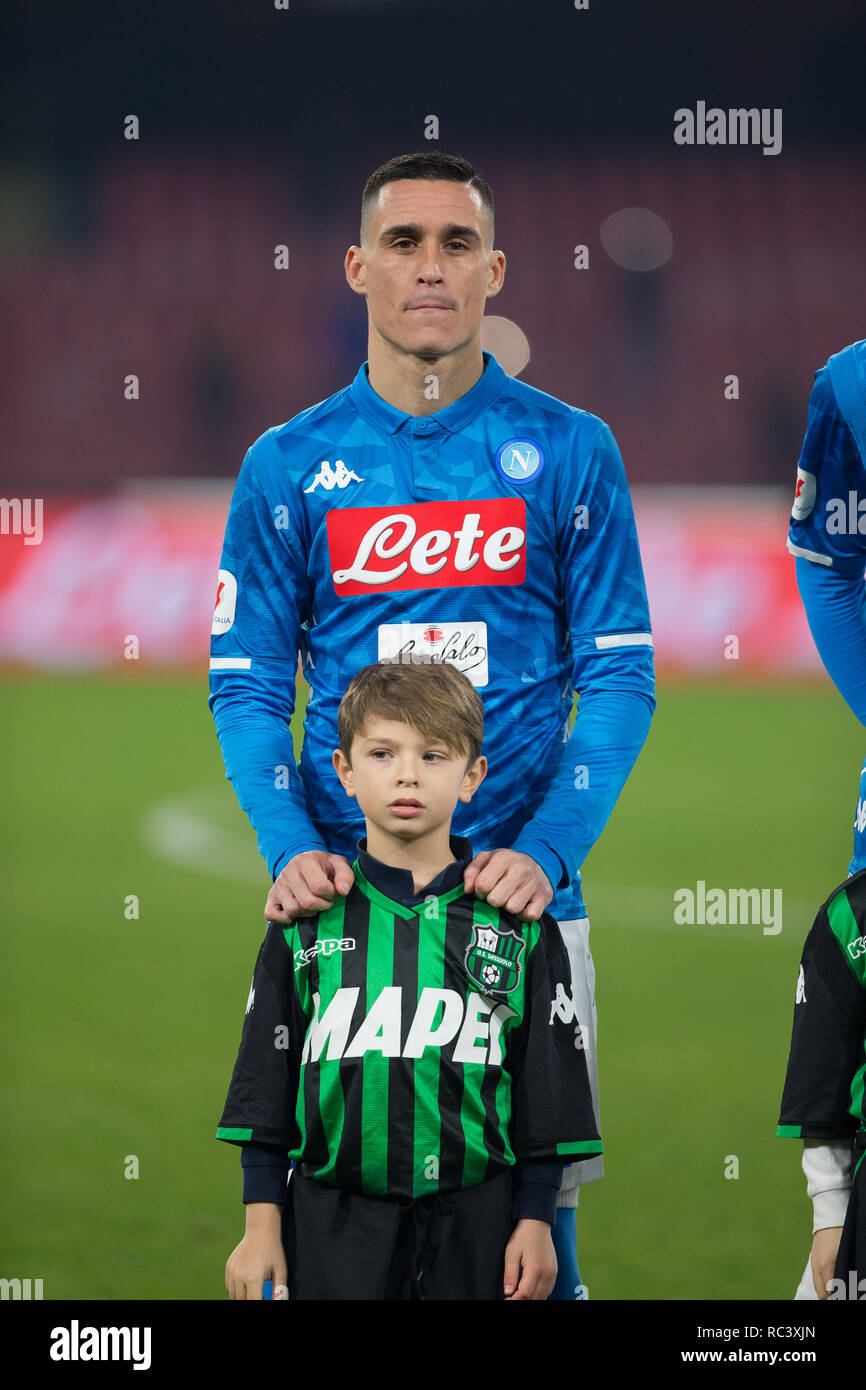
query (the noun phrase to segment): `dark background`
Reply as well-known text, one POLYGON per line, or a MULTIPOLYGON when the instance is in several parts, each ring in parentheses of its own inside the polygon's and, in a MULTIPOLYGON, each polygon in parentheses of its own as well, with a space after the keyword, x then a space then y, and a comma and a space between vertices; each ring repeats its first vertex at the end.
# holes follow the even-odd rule
POLYGON ((370 171, 395 154, 426 148, 424 116, 440 117, 439 149, 467 156, 491 182, 497 204, 496 242, 509 259, 506 287, 489 309, 522 327, 533 354, 522 379, 606 418, 618 436, 631 482, 791 483, 813 372, 831 352, 865 333, 864 7, 853 2, 730 4, 708 7, 593 0, 585 12, 565 0, 537 3, 293 2, 287 12, 266 3, 150 3, 144 6, 8 4, 2 105, 4 157, 0 222, 0 292, 5 311, 2 389, 7 489, 101 490, 126 477, 232 476, 257 434, 348 384, 367 354, 364 304, 345 285, 341 260, 358 234, 359 194, 370 171), (766 157, 759 147, 679 147, 673 141, 674 110, 702 101, 722 107, 783 108, 783 151, 766 157), (608 258, 598 237, 603 219, 627 206, 652 209, 671 229, 674 255, 656 271, 629 271, 608 258), (273 269, 273 246, 289 245, 291 270, 273 269), (123 400, 126 374, 140 376, 141 400, 123 400), (572 247, 589 246, 589 270, 572 269, 572 247), (739 375, 740 400, 724 400, 723 378, 739 375), (127 114, 140 118, 140 140, 122 138, 127 114))

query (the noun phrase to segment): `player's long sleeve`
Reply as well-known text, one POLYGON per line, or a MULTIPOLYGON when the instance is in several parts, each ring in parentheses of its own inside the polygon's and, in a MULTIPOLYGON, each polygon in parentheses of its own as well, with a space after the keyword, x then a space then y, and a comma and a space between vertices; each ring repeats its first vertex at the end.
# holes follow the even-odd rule
POLYGON ((509 1037, 509 1063, 512 1073, 512 1147, 518 1163, 535 1160, 570 1162, 602 1154, 602 1146, 594 1114, 581 1024, 575 1013, 568 956, 557 921, 545 913, 526 965, 528 973, 523 1020, 509 1037))
POLYGON ((796 557, 797 583, 815 644, 832 680, 856 716, 866 724, 866 586, 862 580, 866 566, 866 520, 866 466, 858 443, 860 411, 848 400, 849 421, 835 392, 843 385, 832 365, 850 356, 850 348, 817 371, 809 402, 807 425, 798 463, 796 489, 790 519, 787 547, 796 557))
POLYGON ((278 1149, 286 1154, 301 1141, 296 1116, 300 1061, 299 1039, 303 1038, 307 1020, 294 987, 291 955, 282 926, 269 922, 267 933, 258 953, 246 1007, 241 1039, 216 1137, 231 1144, 242 1145, 250 1142, 278 1149))
POLYGON ((539 861, 554 886, 572 880, 604 828, 645 741, 656 704, 650 618, 635 523, 624 467, 615 441, 608 427, 594 416, 583 415, 577 429, 596 428, 589 468, 563 480, 558 512, 563 519, 559 543, 559 571, 573 652, 573 685, 579 693, 578 714, 547 795, 513 846, 539 861))
POLYGON ((221 562, 211 648, 210 703, 228 779, 256 832, 259 849, 273 877, 292 854, 326 846, 310 820, 296 763, 290 727, 294 704, 294 683, 302 626, 312 607, 302 542, 296 529, 295 504, 272 439, 265 433, 247 453, 232 497, 221 562))
POLYGON ((853 1165, 853 1151, 850 1141, 827 1141, 805 1140, 802 1167, 807 1180, 807 1193, 813 1204, 813 1234, 819 1230, 843 1225, 850 1195, 853 1165))
POLYGON ((857 718, 866 725, 866 587, 862 575, 840 573, 800 556, 795 561, 797 581, 812 636, 827 672, 857 718))

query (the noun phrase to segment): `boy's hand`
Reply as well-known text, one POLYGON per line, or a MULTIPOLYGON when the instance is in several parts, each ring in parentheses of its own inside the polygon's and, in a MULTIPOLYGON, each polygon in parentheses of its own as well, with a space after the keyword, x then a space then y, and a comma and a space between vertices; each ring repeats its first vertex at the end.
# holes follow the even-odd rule
POLYGON ((496 907, 503 907, 512 914, 528 920, 538 920, 554 895, 550 881, 538 863, 528 855, 514 850, 498 849, 482 851, 475 855, 464 872, 464 887, 466 891, 486 900, 496 907))
POLYGON ((247 1207, 247 1224, 246 1233, 227 1261, 225 1276, 226 1288, 232 1300, 262 1300, 264 1280, 273 1279, 273 1300, 287 1299, 287 1265, 281 1237, 281 1208, 272 1203, 249 1203, 247 1207))
POLYGON ((353 886, 354 878, 350 865, 344 857, 319 850, 300 852, 289 860, 275 881, 269 893, 264 914, 266 920, 287 924, 301 917, 312 916, 331 907, 337 894, 345 896, 353 886))
POLYGON ((828 1298, 827 1285, 833 1279, 836 1260, 843 1227, 823 1228, 814 1234, 810 1261, 814 1286, 819 1299, 825 1300, 828 1298))
POLYGON ((524 1300, 545 1301, 554 1288, 558 1266, 549 1223, 525 1218, 518 1222, 506 1248, 505 1256, 504 1289, 506 1301, 524 1300))

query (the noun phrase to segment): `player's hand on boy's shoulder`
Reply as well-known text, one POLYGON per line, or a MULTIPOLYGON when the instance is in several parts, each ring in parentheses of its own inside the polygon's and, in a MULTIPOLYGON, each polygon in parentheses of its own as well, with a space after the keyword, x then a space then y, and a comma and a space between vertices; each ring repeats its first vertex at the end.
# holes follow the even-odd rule
POLYGON ((321 850, 300 852, 288 861, 273 884, 268 896, 264 913, 266 920, 287 924, 301 917, 311 916, 330 908, 338 895, 347 895, 354 884, 354 876, 350 865, 344 857, 321 850))
POLYGON ((555 893, 549 879, 537 862, 525 853, 503 848, 482 851, 475 855, 466 868, 464 875, 464 887, 468 893, 473 893, 496 907, 504 907, 509 913, 528 920, 538 920, 555 893))
POLYGON ((506 1248, 504 1274, 504 1295, 506 1301, 542 1301, 547 1299, 555 1285, 558 1267, 549 1223, 525 1217, 518 1221, 506 1248))

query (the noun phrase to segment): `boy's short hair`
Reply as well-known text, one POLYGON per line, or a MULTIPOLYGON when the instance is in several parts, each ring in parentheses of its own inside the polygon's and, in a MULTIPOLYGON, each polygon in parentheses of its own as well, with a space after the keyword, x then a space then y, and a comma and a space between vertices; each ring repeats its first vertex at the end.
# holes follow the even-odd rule
POLYGON ((481 698, 468 678, 453 663, 416 659, 412 661, 384 661, 365 666, 352 679, 341 701, 338 712, 338 737, 340 747, 351 766, 351 747, 355 736, 361 736, 370 719, 377 717, 405 723, 424 736, 441 741, 451 750, 468 755, 467 769, 480 755, 484 734, 484 713, 481 698))

